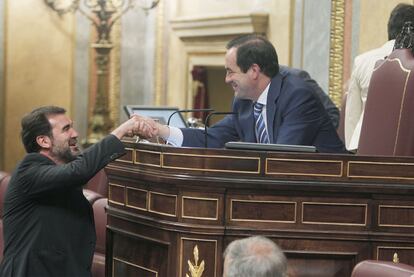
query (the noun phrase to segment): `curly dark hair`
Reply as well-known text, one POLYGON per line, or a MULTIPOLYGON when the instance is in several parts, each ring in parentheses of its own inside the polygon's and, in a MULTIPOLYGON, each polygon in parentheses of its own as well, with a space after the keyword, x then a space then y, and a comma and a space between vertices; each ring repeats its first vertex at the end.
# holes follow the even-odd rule
POLYGON ((409 4, 400 3, 392 10, 388 23, 388 39, 390 40, 395 39, 400 32, 401 32, 403 27, 405 23, 409 21, 414 22, 414 6, 409 4))

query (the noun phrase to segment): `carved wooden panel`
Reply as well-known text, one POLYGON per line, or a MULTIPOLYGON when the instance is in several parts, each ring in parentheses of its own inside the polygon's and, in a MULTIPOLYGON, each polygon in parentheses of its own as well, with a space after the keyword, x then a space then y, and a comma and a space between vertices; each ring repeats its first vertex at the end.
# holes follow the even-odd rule
POLYGON ((361 226, 367 226, 367 214, 368 208, 367 204, 338 203, 333 203, 325 202, 327 203, 315 202, 303 202, 302 205, 302 223, 309 224, 321 224, 338 225, 361 226))
POLYGON ((234 198, 230 200, 230 221, 262 222, 296 223, 296 202, 287 201, 265 200, 254 200, 240 199, 234 198))
POLYGON ((378 260, 393 261, 396 256, 399 262, 413 265, 414 257, 414 244, 410 246, 397 244, 391 245, 379 244, 376 248, 376 259, 378 260))
POLYGON ((414 228, 414 206, 394 205, 378 205, 378 225, 382 227, 405 227, 414 228))
POLYGON ((135 159, 134 163, 146 166, 150 166, 159 167, 161 166, 161 153, 156 151, 142 150, 136 150, 135 153, 135 159))
POLYGON ((292 159, 270 158, 266 158, 266 175, 287 175, 308 176, 341 177, 343 170, 343 161, 317 160, 308 160, 292 159))
POLYGON ((245 157, 241 158, 236 156, 224 156, 206 155, 186 154, 164 153, 163 158, 163 168, 193 170, 207 172, 217 172, 240 173, 244 174, 249 173, 256 174, 260 172, 260 158, 255 158, 245 157))
POLYGON ((156 277, 168 276, 167 272, 168 264, 168 246, 152 241, 135 238, 122 234, 114 233, 112 239, 113 244, 112 262, 112 271, 110 276, 119 277, 132 277, 141 276, 156 277))
POLYGON ((179 276, 186 276, 187 273, 189 277, 192 276, 190 273, 190 266, 195 267, 201 272, 203 272, 202 275, 193 275, 195 276, 209 276, 214 277, 218 276, 216 268, 217 268, 218 264, 217 258, 221 256, 221 253, 218 253, 218 241, 214 239, 202 239, 186 237, 181 237, 180 242, 180 272, 179 276))
POLYGON ((187 218, 205 220, 214 220, 214 221, 218 220, 219 214, 219 198, 204 197, 182 196, 182 217, 187 218))
POLYGON ((149 211, 153 213, 159 214, 172 217, 176 217, 177 215, 177 195, 157 192, 153 191, 149 191, 149 211))
POLYGON ((126 202, 126 206, 132 208, 145 211, 148 210, 148 194, 149 194, 148 190, 146 190, 138 188, 131 187, 127 187, 126 190, 127 201, 126 202))
POLYGON ((108 201, 111 203, 119 205, 125 205, 126 200, 125 193, 125 186, 119 184, 111 183, 110 181, 108 191, 108 201))
POLYGON ((389 179, 403 179, 414 180, 414 163, 383 162, 352 161, 349 162, 348 176, 355 178, 366 178, 389 179))

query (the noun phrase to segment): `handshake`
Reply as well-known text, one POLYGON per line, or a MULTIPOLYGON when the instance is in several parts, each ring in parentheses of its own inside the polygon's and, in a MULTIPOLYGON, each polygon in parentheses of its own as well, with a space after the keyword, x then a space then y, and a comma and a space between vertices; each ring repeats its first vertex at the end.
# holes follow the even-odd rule
POLYGON ((131 137, 135 135, 142 137, 140 138, 150 139, 154 137, 159 136, 163 138, 168 138, 169 134, 169 130, 168 126, 160 124, 151 118, 138 115, 131 115, 131 118, 120 125, 115 129, 111 133, 120 139, 125 136, 131 137))

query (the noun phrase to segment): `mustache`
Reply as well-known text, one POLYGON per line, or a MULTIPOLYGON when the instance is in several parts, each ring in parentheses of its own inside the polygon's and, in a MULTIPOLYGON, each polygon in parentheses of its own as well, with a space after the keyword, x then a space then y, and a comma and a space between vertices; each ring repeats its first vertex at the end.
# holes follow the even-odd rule
POLYGON ((69 145, 76 145, 78 142, 77 138, 71 138, 69 141, 69 145))

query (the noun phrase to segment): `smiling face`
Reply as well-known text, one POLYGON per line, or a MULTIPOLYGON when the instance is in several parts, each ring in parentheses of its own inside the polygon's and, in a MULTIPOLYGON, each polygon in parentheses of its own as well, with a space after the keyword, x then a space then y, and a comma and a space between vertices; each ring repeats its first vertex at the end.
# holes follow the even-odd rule
POLYGON ((80 149, 78 148, 77 141, 78 134, 73 127, 73 122, 64 114, 58 114, 47 117, 52 128, 51 147, 49 151, 50 156, 59 161, 65 163, 69 162, 75 159, 80 153, 80 149))
POLYGON ((255 97, 254 78, 254 73, 252 72, 252 68, 249 68, 244 74, 237 64, 237 48, 232 47, 228 50, 225 56, 225 65, 226 73, 225 82, 230 85, 231 85, 235 93, 235 97, 254 100, 256 96, 255 97))

